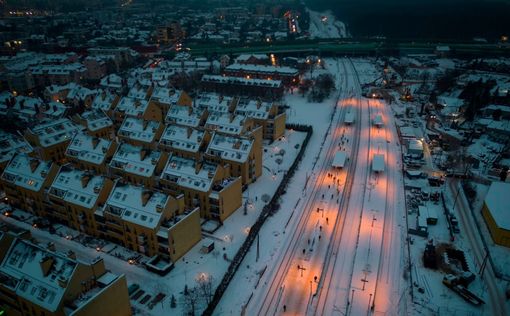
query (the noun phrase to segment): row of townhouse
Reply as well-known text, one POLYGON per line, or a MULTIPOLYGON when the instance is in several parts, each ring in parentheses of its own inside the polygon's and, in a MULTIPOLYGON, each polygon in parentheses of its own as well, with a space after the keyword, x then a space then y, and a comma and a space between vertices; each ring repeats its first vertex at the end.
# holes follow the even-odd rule
POLYGON ((123 316, 132 314, 125 275, 117 275, 107 270, 103 259, 99 257, 89 262, 77 259, 75 253, 71 251, 64 253, 56 251, 54 244, 40 245, 32 242, 30 232, 4 226, 0 232, 0 313, 11 316, 33 315, 48 316, 66 315, 70 316, 101 315, 123 316))
POLYGON ((8 202, 12 205, 37 215, 68 226, 86 234, 115 242, 128 248, 150 256, 159 255, 173 263, 182 256, 201 239, 200 216, 200 208, 186 208, 182 192, 174 196, 162 191, 139 185, 128 183, 122 179, 116 179, 88 170, 81 170, 69 164, 59 166, 53 162, 40 160, 23 154, 17 154, 12 159, 0 178, 8 202))

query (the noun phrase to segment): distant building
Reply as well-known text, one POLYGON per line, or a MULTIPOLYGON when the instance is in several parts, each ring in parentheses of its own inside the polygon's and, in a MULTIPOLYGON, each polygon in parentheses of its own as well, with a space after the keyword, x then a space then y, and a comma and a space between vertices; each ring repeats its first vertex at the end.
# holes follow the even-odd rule
POLYGON ((282 98, 284 93, 284 87, 281 80, 261 79, 248 79, 244 77, 225 76, 213 75, 204 75, 201 80, 201 87, 206 91, 220 93, 233 96, 244 95, 242 96, 257 97, 270 100, 278 100, 282 98))
POLYGON ((299 83, 299 79, 300 75, 298 70, 294 68, 288 67, 280 67, 264 65, 236 64, 233 64, 225 68, 225 74, 228 76, 240 77, 244 77, 248 79, 256 79, 279 80, 285 85, 296 85, 299 83))
POLYGON ((270 60, 268 55, 266 54, 241 54, 235 59, 235 63, 242 64, 267 65, 270 65, 270 60))
POLYGON ((119 102, 116 107, 113 111, 113 117, 115 122, 119 124, 123 122, 126 117, 131 117, 162 122, 162 113, 160 108, 154 103, 150 103, 146 100, 142 99, 138 99, 126 97, 123 97, 119 102))
POLYGON ((86 111, 81 114, 78 114, 73 117, 73 120, 79 124, 85 127, 88 134, 92 136, 105 138, 109 139, 113 139, 115 135, 115 130, 113 122, 106 114, 103 110, 95 109, 86 111))

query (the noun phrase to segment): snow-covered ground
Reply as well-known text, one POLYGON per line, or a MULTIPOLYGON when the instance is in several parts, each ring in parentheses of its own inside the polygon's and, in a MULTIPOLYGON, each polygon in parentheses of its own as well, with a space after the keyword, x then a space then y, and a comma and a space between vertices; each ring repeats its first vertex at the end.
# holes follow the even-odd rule
POLYGON ((330 39, 339 38, 345 38, 349 36, 349 34, 344 23, 340 21, 336 20, 335 16, 329 11, 323 12, 319 12, 308 10, 310 17, 310 22, 309 31, 311 39, 316 38, 330 39))

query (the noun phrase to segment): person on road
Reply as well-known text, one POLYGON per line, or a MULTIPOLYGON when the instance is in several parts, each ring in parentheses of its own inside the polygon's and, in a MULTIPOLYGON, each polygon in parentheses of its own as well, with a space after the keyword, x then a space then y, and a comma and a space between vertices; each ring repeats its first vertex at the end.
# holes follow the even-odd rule
POLYGON ((286 305, 283 305, 283 311, 286 312, 286 305))

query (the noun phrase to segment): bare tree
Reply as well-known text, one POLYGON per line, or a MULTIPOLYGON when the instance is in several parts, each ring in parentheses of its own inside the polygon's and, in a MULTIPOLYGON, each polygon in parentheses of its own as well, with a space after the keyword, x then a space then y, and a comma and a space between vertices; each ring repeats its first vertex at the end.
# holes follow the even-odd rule
POLYGON ((195 288, 188 289, 187 294, 184 294, 184 304, 187 308, 186 313, 187 315, 194 316, 195 314, 197 305, 200 298, 200 293, 197 287, 193 287, 195 288))
POLYGON ((203 299, 205 299, 205 300, 208 305, 211 301, 213 296, 213 277, 204 273, 201 273, 197 278, 196 280, 197 284, 197 288, 199 291, 203 299))

